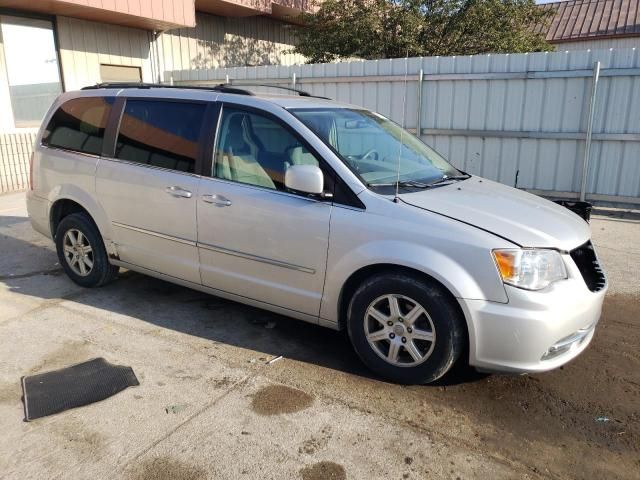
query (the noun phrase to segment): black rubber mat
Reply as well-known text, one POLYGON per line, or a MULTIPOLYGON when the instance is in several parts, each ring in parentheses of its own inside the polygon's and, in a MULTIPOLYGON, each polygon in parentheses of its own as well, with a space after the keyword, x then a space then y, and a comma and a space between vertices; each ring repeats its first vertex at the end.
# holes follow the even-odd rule
POLYGON ((102 400, 114 395, 130 386, 140 385, 131 367, 112 365, 103 358, 98 358, 86 362, 58 370, 22 378, 23 398, 25 409, 25 420, 29 421, 102 400))

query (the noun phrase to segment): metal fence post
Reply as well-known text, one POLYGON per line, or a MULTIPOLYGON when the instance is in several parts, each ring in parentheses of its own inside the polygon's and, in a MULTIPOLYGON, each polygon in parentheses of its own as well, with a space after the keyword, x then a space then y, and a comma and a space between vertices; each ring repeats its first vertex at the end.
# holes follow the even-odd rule
POLYGON ((417 106, 416 129, 416 134, 420 139, 422 132, 422 95, 424 79, 424 72, 422 68, 421 68, 418 75, 417 106))
POLYGON ((583 163, 582 179, 580 193, 580 200, 584 201, 586 197, 586 192, 588 177, 590 160, 592 137, 593 124, 594 120, 596 103, 597 90, 600 74, 600 69, 601 65, 599 61, 594 63, 592 81, 592 87, 591 91, 589 115, 588 120, 586 136, 585 151, 583 163))
POLYGON ((291 85, 295 90, 297 82, 296 74, 297 73, 293 72, 292 77, 291 85))

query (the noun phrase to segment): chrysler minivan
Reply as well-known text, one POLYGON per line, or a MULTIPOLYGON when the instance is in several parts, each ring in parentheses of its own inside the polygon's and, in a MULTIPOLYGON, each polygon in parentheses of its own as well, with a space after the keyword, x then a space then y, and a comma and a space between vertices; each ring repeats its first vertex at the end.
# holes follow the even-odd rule
POLYGON ((45 117, 33 151, 28 209, 33 228, 54 240, 60 262, 70 279, 84 287, 98 287, 115 279, 121 267, 333 329, 346 329, 356 352, 365 364, 384 378, 403 383, 428 383, 443 376, 459 358, 480 370, 521 373, 551 370, 577 357, 589 344, 600 316, 607 283, 592 244, 588 224, 571 211, 537 196, 461 171, 412 134, 378 113, 296 91, 289 95, 266 95, 226 85, 207 88, 104 84, 60 95, 45 117))

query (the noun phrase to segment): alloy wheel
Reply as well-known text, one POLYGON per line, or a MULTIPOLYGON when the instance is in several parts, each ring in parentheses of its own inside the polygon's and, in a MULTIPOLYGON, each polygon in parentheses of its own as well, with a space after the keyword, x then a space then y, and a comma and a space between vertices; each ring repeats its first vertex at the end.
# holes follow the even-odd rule
POLYGON ((93 249, 89 242, 88 238, 78 229, 69 229, 65 234, 63 242, 63 248, 65 260, 74 273, 82 277, 86 277, 91 273, 94 264, 93 249))
POLYGON ((413 367, 422 363, 427 360, 433 351, 436 339, 436 333, 434 325, 427 311, 416 301, 406 296, 394 294, 389 294, 378 297, 370 304, 365 313, 364 324, 365 335, 370 346, 379 356, 392 365, 402 367, 413 367))

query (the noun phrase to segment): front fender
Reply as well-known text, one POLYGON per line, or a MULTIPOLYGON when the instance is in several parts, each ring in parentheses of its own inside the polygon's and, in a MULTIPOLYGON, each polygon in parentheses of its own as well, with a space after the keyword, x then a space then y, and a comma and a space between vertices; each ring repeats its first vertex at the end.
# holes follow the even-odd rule
POLYGON ((324 295, 320 315, 323 319, 338 323, 340 298, 343 287, 351 275, 364 268, 379 265, 394 265, 413 269, 428 275, 438 281, 457 298, 492 300, 505 303, 507 299, 502 282, 498 281, 497 273, 489 258, 485 262, 489 270, 482 282, 455 258, 427 246, 403 241, 394 240, 390 241, 373 241, 360 245, 336 258, 331 258, 327 270, 324 295))

